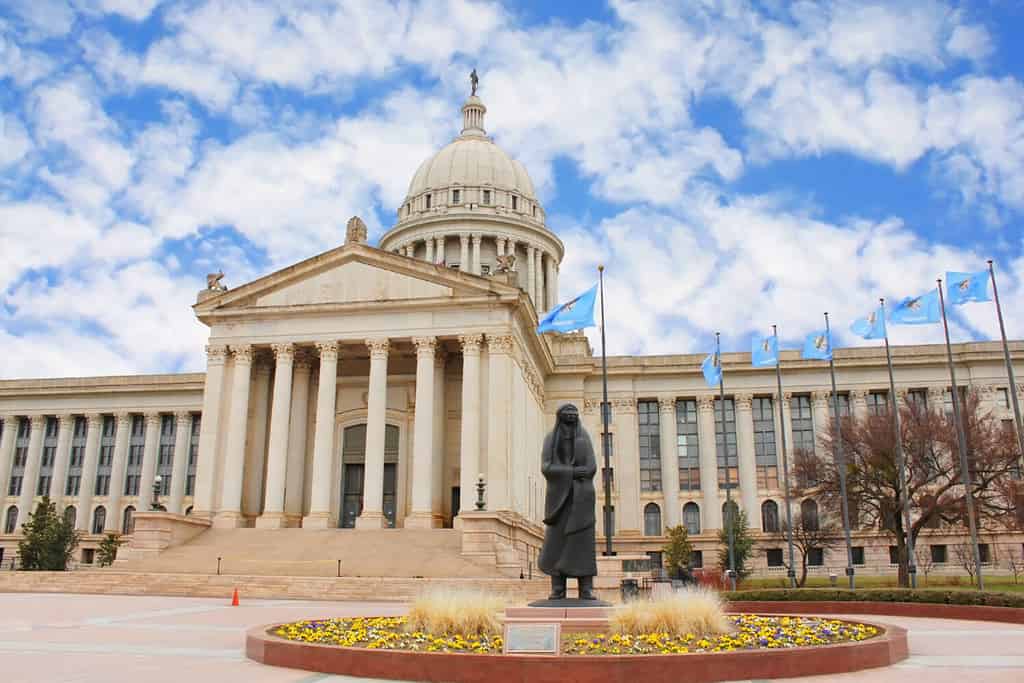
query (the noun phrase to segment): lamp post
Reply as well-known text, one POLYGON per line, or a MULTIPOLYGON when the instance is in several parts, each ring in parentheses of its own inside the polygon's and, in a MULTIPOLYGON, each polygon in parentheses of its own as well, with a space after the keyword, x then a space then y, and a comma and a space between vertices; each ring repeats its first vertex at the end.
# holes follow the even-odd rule
POLYGON ((151 511, 159 511, 160 507, 158 499, 162 482, 162 477, 158 474, 154 479, 152 489, 152 494, 151 511))
POLYGON ((477 494, 476 509, 479 511, 483 511, 486 505, 484 496, 485 490, 485 479, 483 474, 479 474, 476 487, 477 489, 477 494))

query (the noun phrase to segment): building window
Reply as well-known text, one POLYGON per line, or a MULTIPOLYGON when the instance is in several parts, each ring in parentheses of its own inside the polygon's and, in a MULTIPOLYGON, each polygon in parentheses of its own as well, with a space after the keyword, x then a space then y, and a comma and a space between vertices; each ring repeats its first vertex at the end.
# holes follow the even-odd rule
POLYGON ((511 207, 513 211, 517 211, 518 209, 518 197, 512 194, 511 199, 511 207))
POLYGON ((779 485, 778 480, 778 464, 774 423, 773 402, 772 398, 753 398, 752 405, 755 457, 758 484, 759 488, 777 489, 779 485))
POLYGON ((1010 409, 1010 398, 1009 393, 1007 388, 1002 387, 997 389, 998 395, 998 403, 999 407, 1006 409, 1010 409))
POLYGON ((780 528, 779 521, 779 513, 778 504, 772 500, 765 500, 761 506, 762 520, 762 528, 765 533, 778 533, 780 528))
POLYGON ((719 488, 738 488, 738 471, 736 429, 734 400, 730 398, 725 400, 725 432, 723 444, 722 408, 721 399, 715 399, 714 413, 716 428, 716 445, 719 488))
POLYGON ((74 424, 65 490, 65 495, 72 496, 79 496, 88 424, 85 417, 80 416, 75 419, 74 424))
POLYGON ((195 481, 197 465, 199 447, 201 423, 201 415, 197 414, 192 414, 192 420, 189 447, 188 463, 186 477, 185 495, 189 496, 194 495, 195 481))
POLYGON ((74 528, 76 521, 77 514, 75 506, 70 505, 65 508, 63 515, 64 519, 70 527, 74 528))
POLYGON ((821 548, 808 548, 807 561, 808 566, 824 566, 824 550, 821 548))
POLYGON ((535 218, 536 214, 536 205, 531 205, 531 208, 532 214, 535 218))
POLYGON ((114 416, 106 415, 103 420, 94 495, 101 496, 109 495, 112 467, 113 455, 115 447, 116 433, 116 420, 114 416))
POLYGON ((57 447, 59 424, 56 417, 46 417, 42 455, 36 490, 36 496, 42 496, 49 495, 57 447))
POLYGON ((837 393, 836 402, 829 401, 830 416, 835 417, 835 404, 838 403, 839 417, 850 417, 851 413, 850 406, 850 398, 848 393, 837 393))
POLYGON ((801 504, 801 522, 805 530, 812 531, 818 531, 820 527, 817 502, 812 499, 805 499, 801 504))
POLYGON ((793 437, 793 445, 794 451, 802 451, 813 454, 815 448, 813 416, 810 397, 805 395, 791 397, 791 422, 793 437))
POLYGON ((425 203, 426 209, 430 209, 432 206, 432 195, 428 193, 425 197, 425 203))
POLYGON ((26 466, 31 427, 30 421, 26 418, 20 418, 19 420, 11 473, 8 489, 8 495, 15 496, 19 496, 21 492, 25 466, 26 466))
POLYGON ((851 546, 852 564, 855 565, 864 565, 865 563, 864 546, 851 546))
POLYGON ((487 264, 481 264, 481 274, 485 276, 490 275, 491 271, 491 266, 487 264))
POLYGON ((134 534, 134 520, 135 506, 129 506, 124 510, 122 528, 122 533, 126 535, 134 534))
POLYGON ((927 409, 927 390, 923 389, 910 389, 907 393, 907 402, 909 406, 923 410, 927 409))
POLYGON ((172 414, 161 415, 161 428, 159 442, 158 462, 156 475, 160 477, 160 495, 169 495, 173 468, 174 448, 176 437, 176 417, 172 414))
POLYGON ((686 503, 683 507, 683 522, 689 536, 690 535, 697 535, 701 533, 701 524, 699 507, 696 503, 691 501, 686 503))
POLYGON ((485 189, 482 194, 483 196, 482 200, 482 204, 489 205, 491 204, 491 191, 485 189))
POLYGON ((644 509, 644 536, 662 536, 661 516, 660 507, 654 503, 648 503, 644 509))
POLYGON ((456 205, 460 204, 461 198, 461 193, 459 189, 453 189, 452 192, 452 204, 456 205))
POLYGON ((661 476, 659 418, 659 405, 657 401, 638 401, 639 434, 639 458, 641 491, 660 491, 662 487, 661 476))
POLYGON ((692 550, 690 557, 689 566, 696 569, 703 568, 703 555, 702 550, 692 550))
POLYGON ((95 509, 93 517, 92 532, 94 534, 102 534, 104 530, 106 521, 106 510, 104 506, 100 506, 95 509))
POLYGON ((987 564, 991 563, 991 556, 990 547, 988 543, 979 543, 978 546, 980 561, 983 564, 987 564))
POLYGON ((875 416, 887 415, 889 408, 888 391, 872 391, 867 394, 867 400, 868 414, 875 416))
POLYGON ((18 512, 17 506, 12 506, 7 509, 4 526, 4 534, 13 534, 17 526, 18 512))
POLYGON ((780 548, 771 548, 765 550, 766 556, 766 563, 768 567, 784 567, 784 561, 783 550, 780 548))
POLYGON ((899 561, 898 547, 894 545, 889 545, 889 561, 890 565, 898 565, 899 561))
POLYGON ((134 415, 132 419, 129 444, 128 457, 123 493, 127 496, 137 496, 139 491, 145 446, 146 421, 144 415, 134 415))
POLYGON ((683 491, 695 491, 700 490, 700 464, 697 401, 690 399, 676 400, 676 417, 677 451, 679 475, 679 489, 683 491))
POLYGON ((936 564, 945 564, 947 561, 947 546, 943 544, 935 544, 930 546, 930 553, 932 562, 936 564))

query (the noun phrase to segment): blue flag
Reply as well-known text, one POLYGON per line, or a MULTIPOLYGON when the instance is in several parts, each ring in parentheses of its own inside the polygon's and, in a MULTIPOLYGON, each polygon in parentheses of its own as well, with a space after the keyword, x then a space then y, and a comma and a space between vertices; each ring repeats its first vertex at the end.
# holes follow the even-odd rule
POLYGON ((588 327, 595 326, 594 311, 598 287, 596 283, 592 288, 568 302, 558 305, 544 316, 537 328, 537 333, 541 334, 545 332, 568 332, 588 327))
POLYGON ((971 273, 951 272, 946 273, 947 290, 949 303, 958 305, 969 302, 984 302, 993 300, 988 291, 990 276, 988 270, 971 273))
POLYGON ((895 324, 930 324, 939 322, 941 315, 939 298, 937 288, 927 293, 916 297, 908 297, 899 302, 890 312, 889 321, 895 324))
POLYGON ((805 339, 801 358, 808 359, 832 360, 832 350, 830 336, 827 330, 820 330, 810 333, 805 339))
POLYGON ((778 340, 776 335, 752 339, 752 357, 751 362, 754 367, 768 367, 776 365, 778 361, 778 340))
POLYGON ((719 354, 716 352, 708 355, 703 362, 701 368, 706 382, 709 386, 716 387, 718 386, 722 378, 721 360, 719 354))
POLYGON ((865 339, 883 339, 886 335, 885 319, 881 307, 850 324, 850 329, 853 333, 865 339))

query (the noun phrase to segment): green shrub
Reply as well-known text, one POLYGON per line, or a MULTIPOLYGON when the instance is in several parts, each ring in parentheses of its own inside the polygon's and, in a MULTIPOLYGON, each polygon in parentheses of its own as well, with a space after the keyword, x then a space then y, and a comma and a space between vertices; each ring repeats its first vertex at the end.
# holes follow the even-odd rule
POLYGON ((900 602, 963 605, 977 605, 1024 608, 1024 595, 1012 593, 986 592, 958 590, 924 589, 915 590, 895 588, 891 589, 864 589, 853 591, 837 589, 826 589, 774 590, 770 589, 739 591, 724 594, 727 600, 736 601, 807 601, 814 602, 831 601, 900 602))

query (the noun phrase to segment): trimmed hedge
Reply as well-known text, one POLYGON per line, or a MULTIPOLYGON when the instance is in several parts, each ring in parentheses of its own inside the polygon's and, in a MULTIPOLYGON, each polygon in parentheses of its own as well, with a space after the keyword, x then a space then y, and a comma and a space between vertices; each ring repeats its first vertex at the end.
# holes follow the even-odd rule
POLYGON ((922 589, 915 590, 905 589, 864 589, 855 591, 836 589, 813 589, 775 589, 749 590, 723 593, 726 599, 736 601, 807 601, 892 602, 921 603, 960 605, 971 605, 1024 608, 1024 594, 979 591, 922 589))

